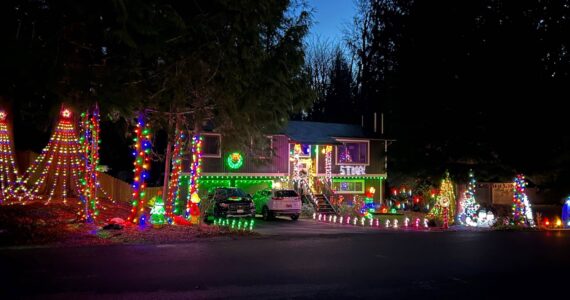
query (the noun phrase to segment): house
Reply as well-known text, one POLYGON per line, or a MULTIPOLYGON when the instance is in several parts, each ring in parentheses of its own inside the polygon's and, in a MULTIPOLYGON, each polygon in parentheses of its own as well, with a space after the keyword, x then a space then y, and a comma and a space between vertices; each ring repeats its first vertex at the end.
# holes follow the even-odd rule
POLYGON ((225 149, 224 144, 224 137, 217 133, 203 133, 202 158, 202 172, 199 181, 200 194, 204 195, 210 189, 216 187, 239 187, 251 194, 265 188, 294 188, 303 193, 315 193, 322 194, 328 192, 329 196, 342 201, 352 202, 355 196, 362 196, 373 187, 374 195, 374 202, 381 203, 384 198, 384 182, 387 177, 387 152, 390 141, 381 137, 378 133, 368 132, 358 125, 297 121, 290 121, 282 131, 268 136, 270 148, 252 157, 241 149, 225 149))

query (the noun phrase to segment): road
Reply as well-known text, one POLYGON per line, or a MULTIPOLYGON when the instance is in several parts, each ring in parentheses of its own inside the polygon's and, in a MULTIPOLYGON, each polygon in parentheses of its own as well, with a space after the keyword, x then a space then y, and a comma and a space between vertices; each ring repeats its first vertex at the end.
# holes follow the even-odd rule
POLYGON ((37 297, 43 299, 90 299, 95 298, 166 299, 369 299, 488 299, 492 298, 509 299, 521 295, 523 299, 554 295, 566 292, 570 278, 570 232, 413 232, 366 230, 362 228, 352 232, 346 228, 332 230, 304 221, 297 223, 279 221, 271 223, 260 222, 258 229, 264 234, 260 237, 218 238, 183 244, 102 246, 98 247, 0 249, 0 299, 37 297), (295 231, 292 226, 317 226, 314 234, 295 231))

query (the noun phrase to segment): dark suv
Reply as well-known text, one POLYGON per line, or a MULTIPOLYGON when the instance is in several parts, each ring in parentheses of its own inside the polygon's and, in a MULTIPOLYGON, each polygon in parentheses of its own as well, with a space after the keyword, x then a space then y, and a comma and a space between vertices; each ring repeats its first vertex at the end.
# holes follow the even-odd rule
POLYGON ((254 203, 251 196, 238 188, 216 188, 208 194, 209 206, 206 210, 204 218, 208 222, 210 218, 247 217, 255 218, 255 214, 256 212, 254 203))

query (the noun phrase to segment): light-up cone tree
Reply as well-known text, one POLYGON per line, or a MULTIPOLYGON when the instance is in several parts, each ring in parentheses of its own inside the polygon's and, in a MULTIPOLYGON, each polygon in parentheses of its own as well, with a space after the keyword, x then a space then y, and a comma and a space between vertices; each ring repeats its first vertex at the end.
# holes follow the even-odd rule
POLYGON ((429 211, 428 217, 436 219, 443 221, 445 227, 452 224, 454 219, 456 205, 456 201, 454 185, 450 177, 449 172, 446 171, 445 176, 442 180, 436 202, 433 208, 429 211))
POLYGON ((135 138, 132 140, 135 142, 133 154, 135 158, 134 164, 134 175, 132 187, 132 207, 130 215, 127 220, 135 224, 145 225, 147 218, 145 211, 146 187, 146 182, 149 177, 150 163, 151 139, 151 133, 148 125, 145 121, 144 116, 141 112, 138 117, 137 124, 135 130, 135 138))
POLYGON ((72 117, 72 113, 69 109, 63 108, 60 113, 56 127, 47 145, 28 169, 23 183, 29 188, 26 194, 28 199, 44 199, 48 202, 55 198, 60 199, 66 204, 68 196, 77 197, 81 195, 81 187, 80 180, 83 167, 82 150, 78 140, 72 117))
POLYGON ((534 219, 533 214, 530 203, 526 194, 526 189, 527 183, 525 179, 524 175, 520 174, 515 177, 513 184, 513 203, 512 207, 513 225, 522 226, 535 227, 534 219))
POLYGON ((468 184, 467 189, 464 193, 459 205, 459 211, 457 219, 460 224, 470 226, 477 226, 477 222, 478 212, 480 205, 476 201, 475 195, 476 181, 474 174, 471 169, 469 172, 469 180, 468 184))
POLYGON ((16 188, 21 184, 21 179, 18 173, 13 149, 14 149, 11 137, 11 133, 8 125, 7 114, 3 109, 0 109, 0 204, 16 199, 15 192, 16 188))

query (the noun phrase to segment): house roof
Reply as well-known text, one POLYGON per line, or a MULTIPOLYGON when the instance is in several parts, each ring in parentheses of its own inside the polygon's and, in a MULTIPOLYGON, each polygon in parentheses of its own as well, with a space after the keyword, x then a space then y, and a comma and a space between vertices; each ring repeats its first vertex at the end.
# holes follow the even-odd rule
POLYGON ((366 134, 361 126, 352 124, 330 123, 317 122, 299 121, 289 121, 284 131, 285 134, 291 139, 298 143, 315 144, 339 144, 334 138, 378 138, 374 136, 366 134))

